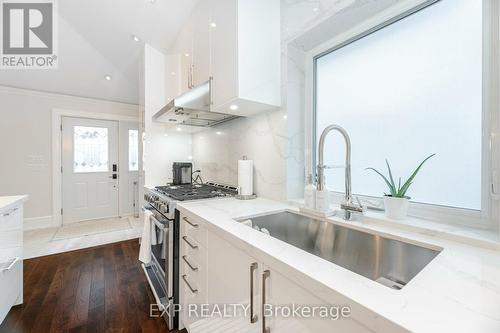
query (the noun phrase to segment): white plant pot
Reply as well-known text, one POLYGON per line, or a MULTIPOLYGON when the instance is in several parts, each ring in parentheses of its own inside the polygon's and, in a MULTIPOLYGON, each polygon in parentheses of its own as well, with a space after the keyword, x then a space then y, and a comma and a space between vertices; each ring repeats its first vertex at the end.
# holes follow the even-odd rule
POLYGON ((405 219, 407 215, 408 211, 409 201, 407 198, 399 198, 387 196, 384 196, 385 213, 387 217, 394 219, 405 219))

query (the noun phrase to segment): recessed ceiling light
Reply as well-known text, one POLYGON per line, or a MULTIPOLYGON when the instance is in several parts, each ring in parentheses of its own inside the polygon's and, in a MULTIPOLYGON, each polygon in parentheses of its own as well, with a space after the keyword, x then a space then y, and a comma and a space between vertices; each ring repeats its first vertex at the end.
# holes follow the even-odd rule
POLYGON ((229 106, 230 110, 234 110, 232 111, 238 110, 239 106, 238 108, 238 105, 233 104, 229 106))
POLYGON ((176 74, 173 70, 171 73, 172 76, 175 76, 176 74))
POLYGON ((218 131, 215 133, 218 135, 222 135, 222 132, 218 131))
POLYGON ((185 57, 189 57, 191 55, 189 53, 185 53, 185 57))
POLYGON ((140 42, 142 40, 136 35, 132 35, 132 39, 136 42, 140 42))
POLYGON ((214 28, 218 25, 214 22, 212 22, 211 24, 210 22, 210 27, 214 28))
POLYGON ((287 120, 285 119, 287 119, 287 115, 283 115, 283 119, 287 120))
POLYGON ((148 0, 150 4, 151 3, 155 3, 156 0, 148 0))
POLYGON ((315 12, 316 12, 320 9, 318 7, 314 7, 313 10, 315 12))
POLYGON ((105 80, 110 81, 112 80, 112 77, 110 75, 106 75, 104 76, 105 80))
POLYGON ((177 127, 176 129, 178 132, 182 131, 182 128, 181 127, 177 127))

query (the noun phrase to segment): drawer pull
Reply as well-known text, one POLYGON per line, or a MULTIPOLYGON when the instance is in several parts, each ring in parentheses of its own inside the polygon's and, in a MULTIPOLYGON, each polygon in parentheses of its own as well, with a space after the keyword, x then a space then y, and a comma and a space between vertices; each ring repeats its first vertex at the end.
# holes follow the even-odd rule
POLYGON ((192 287, 188 281, 187 279, 187 275, 183 275, 182 278, 192 293, 197 293, 198 291, 198 289, 192 287))
POLYGON ((198 228, 199 226, 199 224, 194 223, 188 220, 187 217, 183 217, 183 220, 188 223, 188 224, 194 228, 198 228))
POLYGON ((258 318, 257 314, 254 314, 254 273, 255 271, 258 267, 258 263, 255 262, 250 265, 250 323, 252 324, 257 322, 258 318))
POLYGON ((266 281, 267 279, 270 275, 270 270, 266 270, 263 272, 262 279, 262 302, 261 306, 262 316, 262 333, 270 333, 270 328, 266 326, 265 308, 266 302, 266 281))
POLYGON ((189 261, 187 256, 186 255, 182 255, 184 256, 182 257, 184 261, 189 267, 190 269, 194 271, 198 271, 198 267, 192 265, 189 261))
POLYGON ((0 269, 1 273, 2 272, 10 271, 19 260, 20 262, 20 258, 19 257, 15 257, 17 258, 14 258, 10 264, 7 267, 0 269))
POLYGON ((1 215, 5 217, 8 216, 9 216, 13 213, 19 209, 17 208, 15 208, 11 210, 10 211, 3 214, 1 215))
POLYGON ((183 236, 182 239, 193 249, 198 249, 198 246, 194 244, 190 241, 188 240, 187 236, 183 236))

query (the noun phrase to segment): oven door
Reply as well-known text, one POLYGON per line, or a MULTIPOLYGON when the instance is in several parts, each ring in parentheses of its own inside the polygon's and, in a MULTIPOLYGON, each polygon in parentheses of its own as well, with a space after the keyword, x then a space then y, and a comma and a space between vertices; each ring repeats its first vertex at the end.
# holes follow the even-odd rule
POLYGON ((155 212, 155 214, 151 216, 151 221, 154 228, 152 235, 153 238, 151 242, 152 262, 156 267, 161 275, 168 298, 173 298, 173 225, 174 221, 170 220, 155 212))

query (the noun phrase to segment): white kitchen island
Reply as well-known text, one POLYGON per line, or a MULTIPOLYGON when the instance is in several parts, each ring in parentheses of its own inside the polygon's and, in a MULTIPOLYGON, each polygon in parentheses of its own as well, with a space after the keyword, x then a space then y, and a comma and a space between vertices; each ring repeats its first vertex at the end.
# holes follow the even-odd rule
POLYGON ((181 241, 181 250, 180 289, 181 303, 185 308, 192 304, 212 304, 241 303, 253 306, 257 317, 253 324, 246 316, 235 319, 223 318, 194 318, 185 311, 181 314, 182 321, 191 332, 203 332, 208 327, 237 327, 238 331, 263 332, 261 309, 263 301, 286 305, 296 304, 309 305, 347 305, 350 309, 350 317, 337 320, 327 320, 292 318, 284 320, 278 316, 266 317, 266 326, 273 332, 317 332, 328 331, 351 332, 500 332, 500 248, 491 244, 479 247, 476 242, 450 240, 438 233, 430 235, 429 230, 410 230, 403 225, 380 223, 368 216, 359 221, 345 221, 332 217, 325 223, 334 223, 370 233, 391 237, 395 239, 442 249, 441 253, 435 258, 401 290, 394 290, 323 259, 235 221, 237 219, 297 208, 281 203, 264 199, 241 201, 234 199, 221 199, 181 203, 179 208, 184 219, 181 228, 181 237, 185 237, 188 242, 181 241), (250 302, 250 276, 252 276, 254 299, 250 302), (262 283, 266 283, 266 297, 262 298, 262 283), (270 275, 267 279, 262 277, 266 270, 270 275))
POLYGON ((23 203, 29 198, 23 194, 22 196, 8 196, 0 197, 0 323, 2 322, 12 306, 22 304, 23 300, 23 203))

